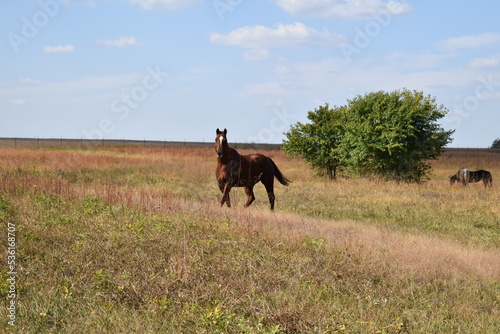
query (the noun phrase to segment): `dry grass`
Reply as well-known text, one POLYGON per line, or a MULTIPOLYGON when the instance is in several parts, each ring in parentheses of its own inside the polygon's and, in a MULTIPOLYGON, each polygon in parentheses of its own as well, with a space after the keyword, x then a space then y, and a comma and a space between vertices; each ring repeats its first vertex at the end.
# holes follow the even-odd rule
MULTIPOLYGON (((471 160, 467 152, 448 154, 435 164, 435 178, 424 185, 407 185, 368 180, 340 180, 333 182, 311 176, 310 170, 298 159, 289 160, 279 151, 267 152, 293 184, 287 188, 277 184, 277 213, 269 213, 265 194, 259 189, 256 203, 249 209, 220 207, 216 204, 219 193, 214 180, 215 157, 212 150, 204 148, 105 148, 82 150, 41 150, 1 148, 0 153, 0 197, 2 204, 2 224, 13 220, 19 228, 19 262, 22 269, 19 278, 18 332, 205 332, 209 333, 334 332, 426 333, 431 332, 493 332, 498 326, 499 279, 500 275, 498 188, 484 190, 478 183, 467 188, 450 187, 447 178, 463 163, 500 175, 500 154, 483 153, 471 160)), ((233 201, 238 207, 244 203, 244 191, 233 189, 233 201)))

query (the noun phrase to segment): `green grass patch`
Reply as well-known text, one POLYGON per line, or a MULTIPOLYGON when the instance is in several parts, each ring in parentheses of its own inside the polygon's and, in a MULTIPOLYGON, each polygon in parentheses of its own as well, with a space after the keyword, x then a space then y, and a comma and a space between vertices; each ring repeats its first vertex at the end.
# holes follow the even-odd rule
MULTIPOLYGON (((499 279, 465 270, 406 270, 382 248, 375 252, 365 249, 363 242, 339 243, 334 236, 293 231, 291 227, 263 223, 253 216, 268 210, 267 196, 261 184, 255 187, 257 199, 250 209, 239 214, 234 208, 213 214, 219 195, 213 171, 215 161, 197 151, 197 155, 181 150, 172 152, 124 149, 118 152, 103 152, 96 150, 0 150, 0 222, 5 231, 10 223, 16 225, 16 290, 16 326, 12 329, 5 316, 0 323, 2 330, 18 333, 417 333, 494 333, 499 327, 499 279), (187 202, 176 205, 179 198, 187 202)), ((277 164, 294 182, 287 188, 276 184, 277 211, 291 211, 304 226, 318 218, 353 221, 411 235, 436 237, 475 249, 498 250, 499 227, 498 196, 496 188, 485 190, 480 186, 465 188, 442 186, 446 178, 420 186, 361 180, 343 180, 329 182, 309 176, 299 160, 280 160, 277 164)), ((0 267, 0 294, 7 304, 9 297, 8 268, 0 267)), ((244 205, 245 195, 240 187, 231 191, 234 206, 244 205)), ((1 233, 0 241, 6 250, 8 233, 1 233)), ((448 170, 438 170, 439 174, 446 175, 448 170)))
MULTIPOLYGON (((347 248, 328 244, 323 238, 310 236, 283 237, 261 230, 250 229, 234 220, 215 221, 203 212, 187 211, 175 214, 159 215, 110 203, 97 196, 72 199, 59 195, 43 195, 27 192, 20 196, 2 197, 0 203, 2 222, 11 221, 18 227, 18 297, 16 331, 25 333, 70 332, 87 332, 250 333, 383 332, 387 333, 462 332, 493 332, 499 325, 497 314, 498 282, 483 282, 468 276, 458 280, 440 276, 393 276, 390 266, 364 257, 360 247, 347 248)), ((10 329, 4 318, 2 324, 5 330, 10 329)))

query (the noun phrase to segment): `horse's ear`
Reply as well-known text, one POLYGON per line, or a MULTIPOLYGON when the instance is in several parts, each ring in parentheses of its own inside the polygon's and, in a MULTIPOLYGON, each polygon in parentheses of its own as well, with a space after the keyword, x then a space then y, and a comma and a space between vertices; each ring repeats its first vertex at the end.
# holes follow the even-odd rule
POLYGON ((227 133, 227 129, 225 127, 224 131, 224 135, 228 134, 227 133))
POLYGON ((218 127, 216 130, 216 133, 217 135, 221 133, 221 132, 218 127))

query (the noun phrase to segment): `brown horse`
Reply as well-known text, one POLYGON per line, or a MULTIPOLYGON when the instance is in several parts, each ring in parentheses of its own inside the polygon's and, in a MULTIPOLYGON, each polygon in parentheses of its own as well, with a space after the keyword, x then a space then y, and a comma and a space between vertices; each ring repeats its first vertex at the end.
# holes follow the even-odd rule
POLYGON ((217 156, 216 176, 222 196, 220 202, 222 207, 225 203, 229 208, 231 205, 229 193, 232 187, 244 187, 247 196, 247 200, 244 206, 248 207, 255 199, 253 188, 259 181, 263 183, 266 189, 268 196, 271 210, 274 210, 274 205, 275 199, 273 186, 274 184, 274 177, 276 177, 280 183, 286 186, 291 182, 285 178, 271 158, 261 154, 240 155, 235 149, 229 147, 226 135, 228 130, 221 131, 217 128, 215 142, 215 149, 217 156))

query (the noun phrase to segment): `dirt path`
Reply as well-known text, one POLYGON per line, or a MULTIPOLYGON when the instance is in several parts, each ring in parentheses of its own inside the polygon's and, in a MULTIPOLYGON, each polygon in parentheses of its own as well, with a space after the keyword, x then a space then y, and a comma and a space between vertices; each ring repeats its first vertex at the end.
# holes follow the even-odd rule
POLYGON ((198 211, 223 221, 229 218, 240 223, 244 227, 249 229, 264 230, 270 233, 275 233, 280 238, 286 239, 306 236, 324 239, 331 247, 346 247, 355 248, 365 256, 384 263, 390 263, 395 275, 410 275, 414 273, 434 275, 440 273, 446 276, 457 277, 465 275, 470 275, 487 280, 500 280, 500 250, 465 247, 454 241, 427 235, 413 235, 360 223, 353 221, 342 221, 322 219, 287 213, 275 213, 265 210, 234 208, 220 208, 215 204, 199 203, 184 201, 178 201, 179 209, 198 211))

